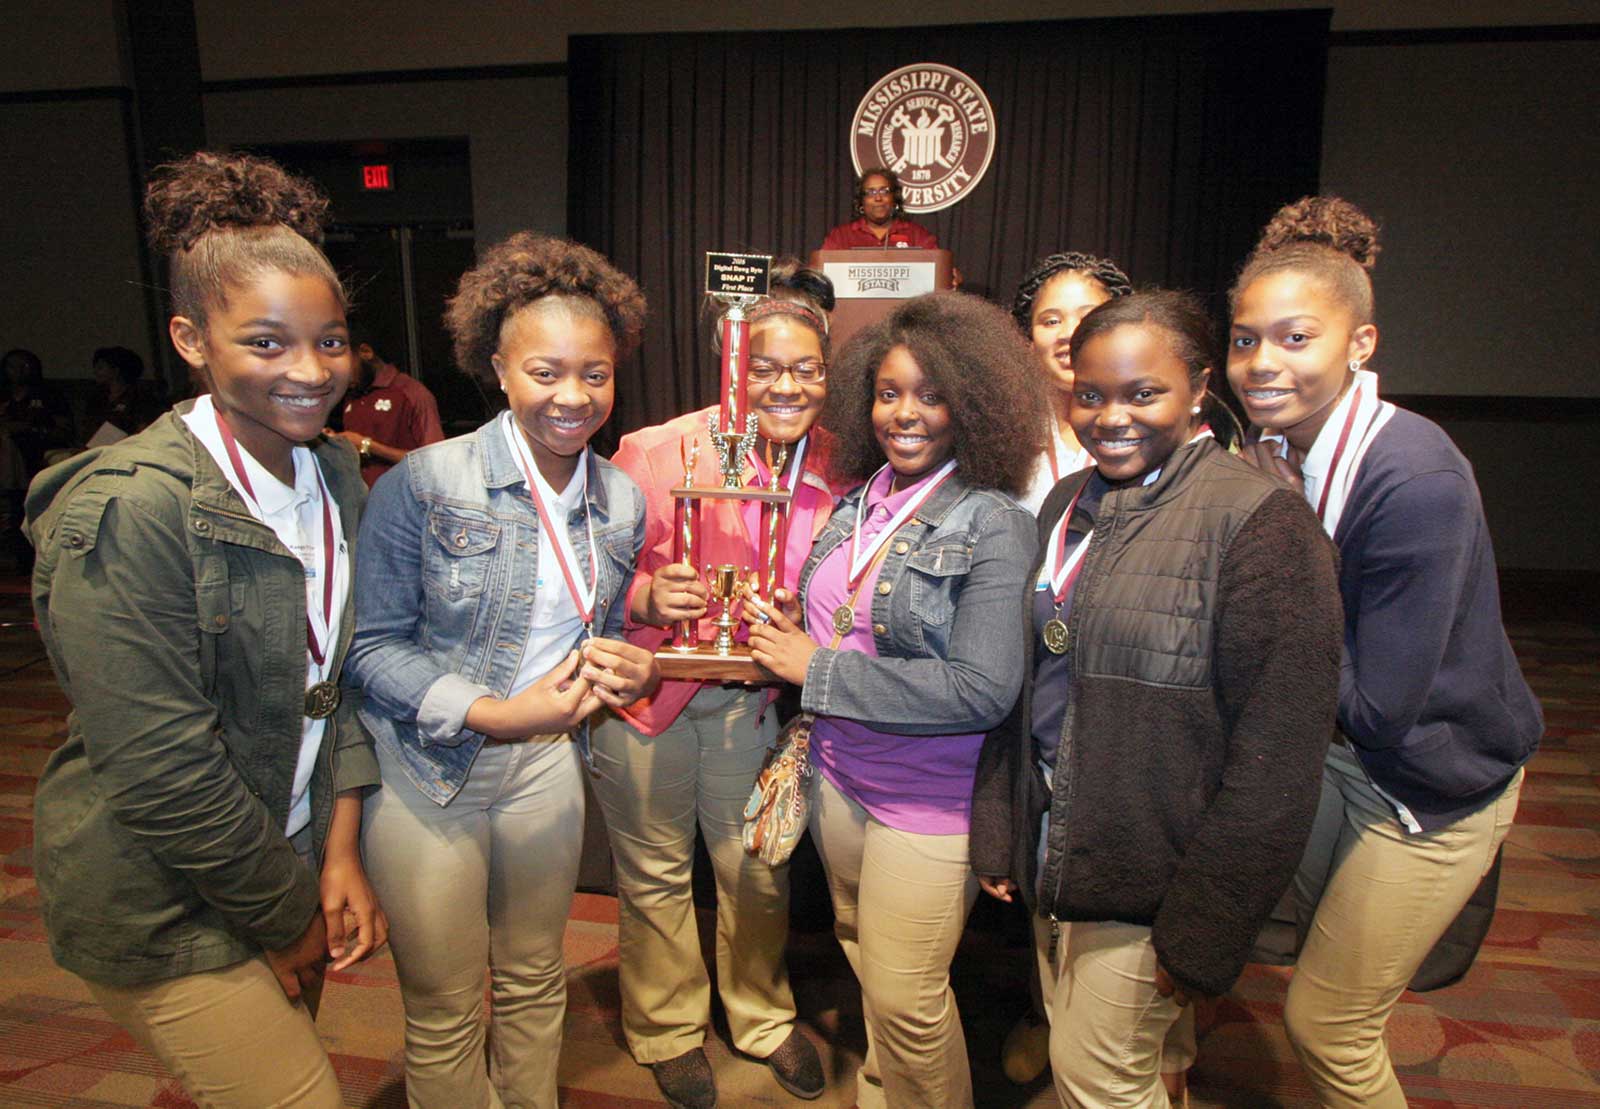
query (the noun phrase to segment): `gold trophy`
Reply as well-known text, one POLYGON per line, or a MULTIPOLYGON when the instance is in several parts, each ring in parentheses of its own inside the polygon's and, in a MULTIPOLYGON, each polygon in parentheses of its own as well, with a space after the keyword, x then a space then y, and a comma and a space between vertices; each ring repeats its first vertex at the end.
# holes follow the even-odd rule
POLYGON ((709 564, 704 568, 709 595, 720 607, 720 615, 713 623, 717 633, 712 649, 720 657, 731 657, 734 647, 733 635, 738 626, 739 620, 733 616, 733 607, 748 596, 748 585, 744 579, 748 572, 732 564, 713 566, 709 564))

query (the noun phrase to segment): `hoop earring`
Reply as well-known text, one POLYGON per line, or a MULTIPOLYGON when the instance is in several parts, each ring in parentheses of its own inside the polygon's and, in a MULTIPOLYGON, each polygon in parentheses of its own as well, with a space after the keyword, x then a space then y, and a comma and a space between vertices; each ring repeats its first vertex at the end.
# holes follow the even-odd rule
POLYGON ((1361 371, 1362 363, 1359 359, 1351 359, 1348 364, 1349 372, 1354 373, 1361 371))

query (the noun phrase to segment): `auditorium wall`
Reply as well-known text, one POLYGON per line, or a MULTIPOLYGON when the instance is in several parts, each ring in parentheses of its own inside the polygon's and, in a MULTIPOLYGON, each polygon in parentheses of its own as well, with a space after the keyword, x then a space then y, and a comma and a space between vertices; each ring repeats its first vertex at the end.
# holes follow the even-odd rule
MULTIPOLYGON (((214 145, 457 136, 470 142, 477 239, 490 242, 521 226, 563 232, 567 210, 565 36, 574 33, 876 25, 1322 6, 1334 8, 1323 156, 1324 180, 1389 216, 1392 249, 1378 280, 1396 381, 1416 400, 1442 422, 1477 466, 1500 558, 1506 566, 1600 572, 1600 540, 1584 509, 1600 495, 1599 375, 1592 346, 1573 357, 1546 349, 1547 334, 1516 338, 1522 320, 1552 307, 1592 325, 1595 293, 1592 126, 1571 128, 1585 101, 1530 94, 1540 76, 1593 74, 1600 65, 1595 39, 1478 43, 1376 35, 1395 29, 1594 23, 1593 3, 1573 2, 1287 3, 1079 0, 1058 3, 938 0, 835 11, 789 0, 736 8, 705 0, 623 10, 602 0, 571 0, 560 6, 468 0, 448 10, 417 0, 288 0, 268 6, 196 0, 208 141, 214 145), (1395 159, 1432 152, 1440 159, 1479 163, 1485 190, 1441 207, 1436 186, 1395 159), (1396 295, 1413 247, 1426 253, 1424 278, 1440 283, 1451 318, 1441 321, 1424 298, 1403 304, 1396 295), (1534 224, 1549 261, 1505 266, 1499 228, 1534 224), (1440 327, 1460 335, 1492 337, 1492 357, 1437 358, 1440 327), (1453 67, 1484 74, 1476 99, 1458 103, 1436 79, 1453 67), (1546 198, 1561 188, 1572 195, 1565 225, 1546 198), (1494 397, 1546 397, 1504 405, 1494 397), (374 72, 417 71, 383 81, 374 72), (1420 231, 1416 212, 1436 220, 1420 231)), ((116 0, 12 0, 0 36, 0 129, 8 154, 0 168, 0 200, 7 228, 0 263, 0 345, 39 349, 52 376, 82 376, 92 346, 118 341, 149 356, 156 341, 141 288, 116 0)), ((1592 77, 1571 91, 1593 97, 1592 77)))

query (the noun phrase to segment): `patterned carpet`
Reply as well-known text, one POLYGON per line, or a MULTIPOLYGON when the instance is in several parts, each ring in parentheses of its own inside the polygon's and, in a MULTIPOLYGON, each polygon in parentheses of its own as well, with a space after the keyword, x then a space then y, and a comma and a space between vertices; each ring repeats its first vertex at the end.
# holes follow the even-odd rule
MULTIPOLYGON (((1547 714, 1549 731, 1525 783, 1521 810, 1507 846, 1499 912, 1479 962, 1462 984, 1427 995, 1407 995, 1390 1026, 1391 1048, 1412 1105, 1600 1109, 1600 623, 1593 605, 1537 585, 1506 593, 1514 642, 1547 714)), ((65 705, 39 649, 21 581, 0 581, 0 1106, 188 1106, 181 1089, 95 1006, 81 982, 54 967, 42 932, 31 866, 31 798, 40 767, 63 733, 65 705)), ((649 1073, 630 1061, 619 1032, 615 901, 585 893, 578 896, 566 935, 570 999, 560 1075, 565 1105, 576 1109, 662 1105, 649 1073)), ((1286 969, 1251 967, 1205 1029, 1192 1085, 1195 1106, 1295 1107, 1313 1104, 1281 1030, 1286 969)), ((1027 1089, 1010 1085, 998 1072, 999 1044, 1025 997, 1022 923, 984 905, 969 929, 955 970, 981 1107, 1054 1106, 1047 1077, 1027 1089)), ((392 965, 386 955, 329 982, 319 1024, 351 1106, 402 1107, 400 1007, 392 965)), ((829 932, 815 926, 795 932, 789 956, 799 1007, 823 1045, 831 1086, 818 1105, 849 1107, 864 1040, 855 986, 829 932)), ((709 1047, 725 1106, 802 1104, 778 1090, 762 1065, 732 1054, 722 1028, 709 1047)))

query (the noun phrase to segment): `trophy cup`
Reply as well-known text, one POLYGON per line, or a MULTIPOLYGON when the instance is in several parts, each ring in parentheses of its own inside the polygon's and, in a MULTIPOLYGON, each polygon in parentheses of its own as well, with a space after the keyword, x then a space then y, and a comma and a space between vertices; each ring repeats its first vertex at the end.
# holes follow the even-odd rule
POLYGON ((786 446, 767 459, 773 475, 769 488, 743 486, 744 460, 758 442, 756 415, 748 409, 747 367, 750 325, 745 312, 767 294, 771 258, 767 256, 707 253, 706 274, 707 294, 727 307, 720 324, 722 358, 718 409, 708 415, 707 434, 721 480, 713 485, 699 485, 694 478, 700 447, 685 440, 682 449, 684 484, 671 490, 674 504, 673 560, 692 567, 703 567, 708 591, 719 609, 714 642, 702 644, 695 621, 677 623, 670 644, 655 653, 663 677, 689 680, 760 681, 769 678, 751 657, 748 648, 733 641, 740 621, 752 609, 760 619, 782 574, 790 493, 783 490, 779 476, 788 458, 786 446), (761 502, 753 567, 729 563, 713 566, 700 560, 699 542, 703 529, 704 501, 761 502))

